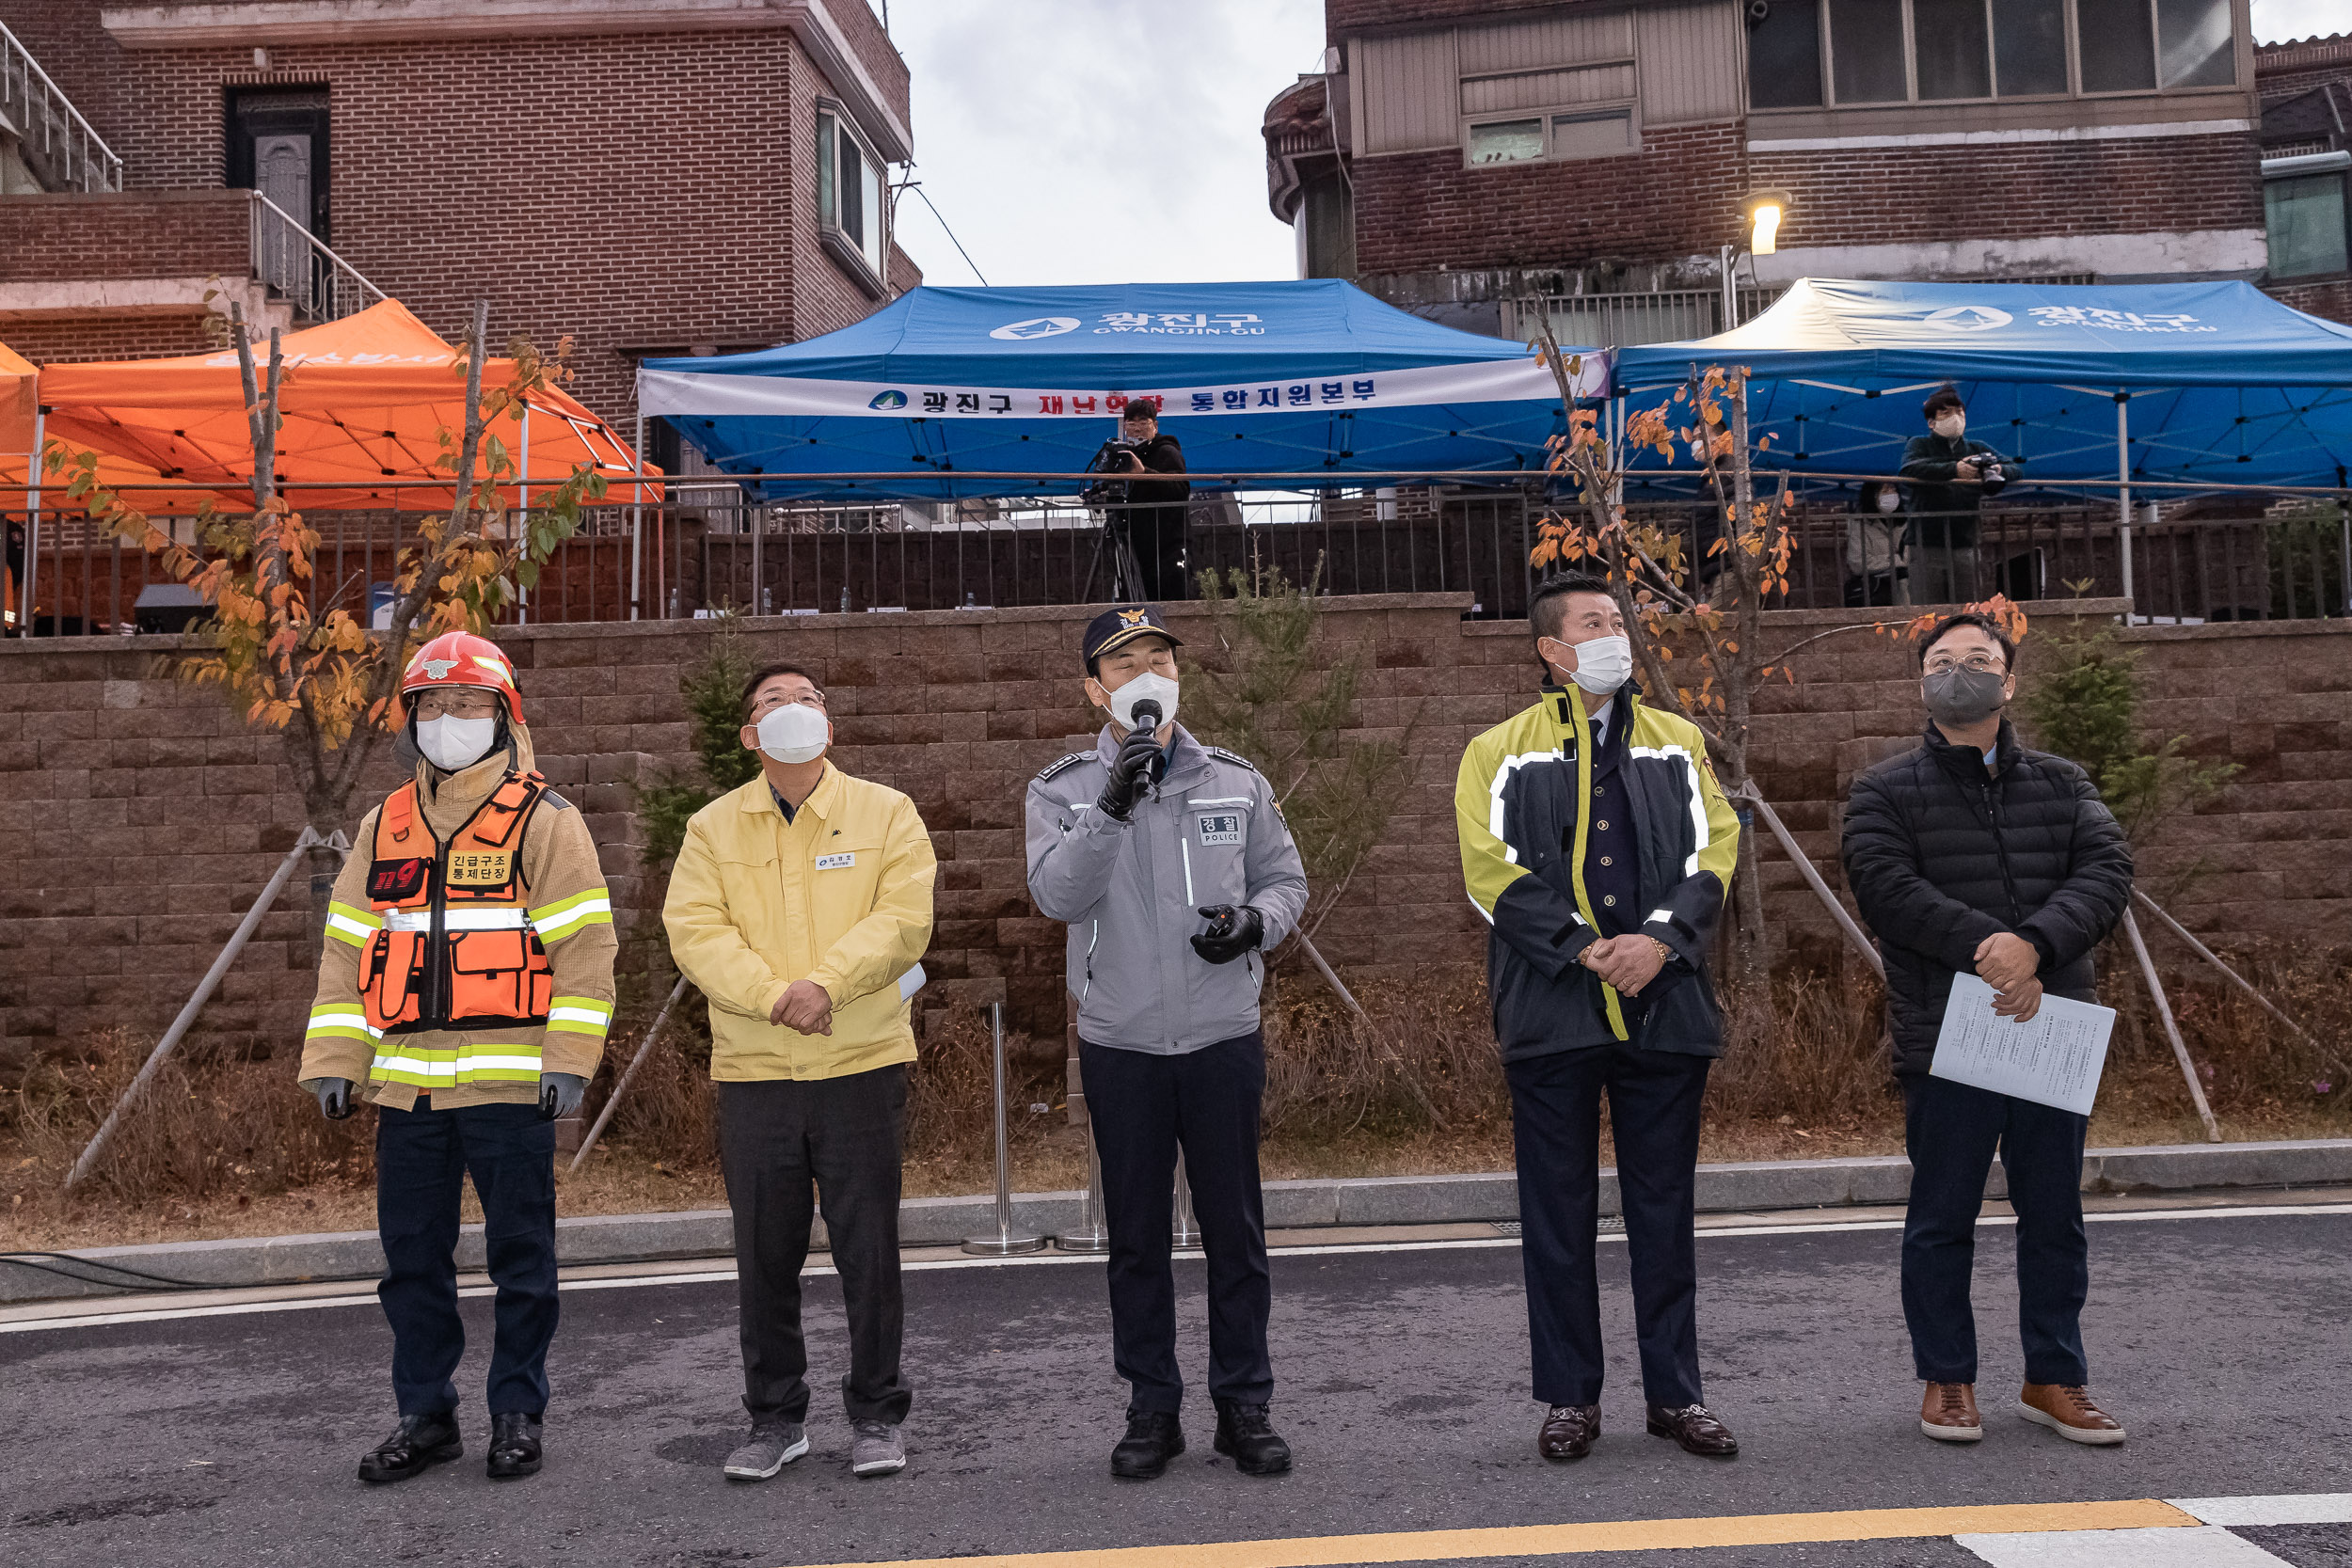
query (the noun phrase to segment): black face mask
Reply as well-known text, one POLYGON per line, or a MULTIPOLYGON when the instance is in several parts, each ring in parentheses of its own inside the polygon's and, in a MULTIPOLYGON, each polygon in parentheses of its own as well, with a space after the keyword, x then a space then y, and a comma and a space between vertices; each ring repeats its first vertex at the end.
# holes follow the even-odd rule
POLYGON ((2005 675, 1996 672, 1978 672, 1957 667, 1926 674, 1922 680, 1923 698, 1930 716, 1940 723, 1961 726, 1975 724, 1995 714, 2004 705, 2005 675))

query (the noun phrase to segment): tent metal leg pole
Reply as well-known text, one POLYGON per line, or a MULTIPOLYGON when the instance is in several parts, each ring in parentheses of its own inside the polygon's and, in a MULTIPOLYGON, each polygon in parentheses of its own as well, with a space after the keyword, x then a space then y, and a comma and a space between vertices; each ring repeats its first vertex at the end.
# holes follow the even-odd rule
POLYGON ((642 479, 645 420, 641 409, 636 418, 635 432, 635 450, 631 457, 640 481, 632 486, 629 607, 628 618, 633 621, 642 617, 643 539, 643 491, 642 479))
MULTIPOLYGON (((530 404, 525 401, 520 410, 518 510, 524 557, 528 559, 530 548, 530 404)), ((528 623, 530 589, 517 584, 517 624, 528 623)))
POLYGON ((33 629, 33 614, 36 602, 35 582, 38 573, 42 465, 44 454, 45 406, 36 406, 26 499, 26 525, 24 577, 21 584, 21 608, 18 624, 19 636, 31 637, 33 629))
POLYGON ((2224 1138, 2207 1101, 2199 1077, 2134 916, 2128 907, 2122 916, 2122 925, 2191 1096, 2210 1143, 2221 1143, 2224 1138))
POLYGON ((351 846, 340 831, 327 837, 306 826, 198 987, 79 1156, 64 1182, 68 1193, 86 1179, 129 1110, 183 1039, 265 915, 276 903, 298 862, 314 847, 325 847, 347 855, 351 846))
POLYGON ((2122 595, 2127 601, 2126 626, 2137 616, 2133 551, 2128 420, 2128 392, 2119 389, 2116 395, 2117 421, 2117 457, 2119 468, 2118 506, 2122 588, 2122 595))

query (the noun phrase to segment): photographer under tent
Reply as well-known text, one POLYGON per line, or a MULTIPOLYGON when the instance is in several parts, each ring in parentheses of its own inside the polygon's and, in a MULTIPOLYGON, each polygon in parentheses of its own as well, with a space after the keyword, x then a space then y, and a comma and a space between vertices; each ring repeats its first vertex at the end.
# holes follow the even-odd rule
POLYGON ((1909 565, 1913 601, 1923 605, 1969 604, 1981 599, 1978 515, 1982 501, 2020 476, 2021 461, 2000 456, 1986 443, 1966 437, 1966 407, 1957 388, 1947 385, 1931 393, 1922 406, 1930 433, 1910 438, 1899 477, 1913 483, 1912 508, 1914 522, 1909 565))
MULTIPOLYGON (((1185 480, 1146 480, 1102 485, 1089 493, 1106 506, 1111 535, 1131 553, 1140 582, 1113 584, 1115 597, 1164 600, 1189 597, 1183 557, 1190 483, 1185 480)), ((1158 431, 1156 404, 1140 398, 1124 404, 1118 436, 1103 444, 1089 470, 1113 476, 1186 473, 1185 461, 1178 438, 1158 431)))

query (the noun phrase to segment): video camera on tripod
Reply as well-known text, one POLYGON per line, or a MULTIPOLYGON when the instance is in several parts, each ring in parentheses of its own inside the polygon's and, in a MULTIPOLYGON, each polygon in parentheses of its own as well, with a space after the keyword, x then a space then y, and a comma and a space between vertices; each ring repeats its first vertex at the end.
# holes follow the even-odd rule
MULTIPOLYGON (((1124 475, 1128 473, 1125 458, 1134 455, 1140 464, 1140 452, 1144 443, 1120 437, 1114 437, 1104 441, 1089 461, 1085 471, 1089 473, 1124 475)), ((1082 498, 1096 505, 1123 505, 1129 498, 1125 483, 1097 483, 1087 487, 1082 498)))

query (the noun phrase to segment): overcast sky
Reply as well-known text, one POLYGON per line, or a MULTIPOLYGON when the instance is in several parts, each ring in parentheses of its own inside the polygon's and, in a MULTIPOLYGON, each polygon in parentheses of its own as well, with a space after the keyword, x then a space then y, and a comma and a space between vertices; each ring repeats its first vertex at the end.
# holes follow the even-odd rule
MULTIPOLYGON (((912 70, 916 178, 990 284, 1265 279, 1295 277, 1293 233, 1267 208, 1261 121, 1265 103, 1300 73, 1318 70, 1324 41, 1322 0, 889 0, 891 33, 912 70)), ((917 193, 899 198, 897 236, 933 285, 978 282, 917 193)), ((2348 0, 2251 0, 2258 40, 2325 34, 2352 27, 2348 0)))

